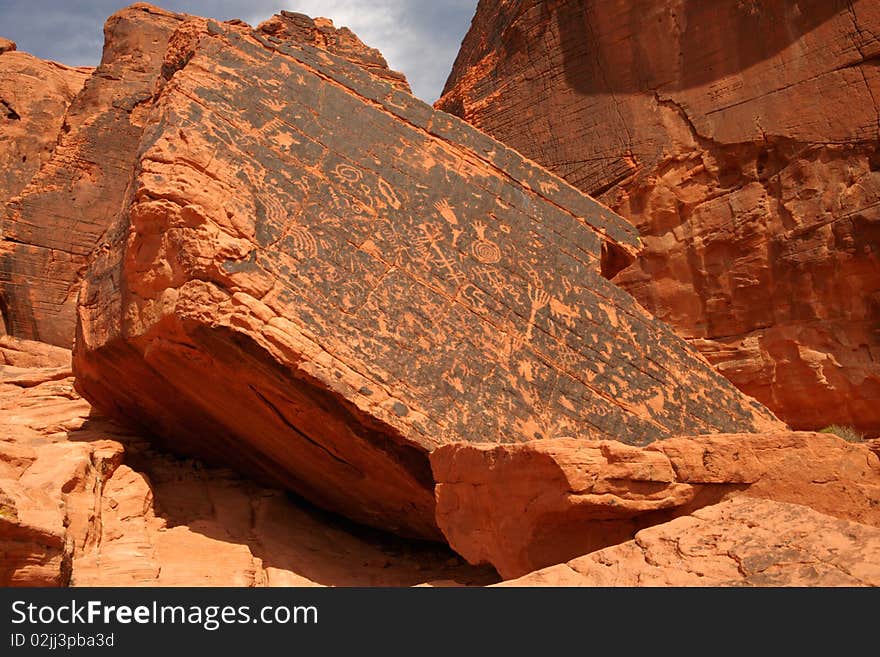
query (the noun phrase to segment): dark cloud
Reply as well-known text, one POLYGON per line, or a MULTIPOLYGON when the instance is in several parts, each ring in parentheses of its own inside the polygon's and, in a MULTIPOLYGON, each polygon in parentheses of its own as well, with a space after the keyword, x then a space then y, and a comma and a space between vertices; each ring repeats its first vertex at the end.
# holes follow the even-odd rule
MULTIPOLYGON (((226 20, 237 17, 254 25, 282 9, 331 18, 337 26, 348 26, 366 43, 381 50, 392 67, 405 73, 416 95, 432 103, 440 93, 476 7, 476 0, 374 0, 367 2, 356 0, 159 0, 154 3, 167 9, 226 20)), ((100 0, 84 3, 61 0, 0 0, 0 34, 17 42, 20 49, 41 57, 73 65, 95 65, 100 59, 103 40, 103 22, 111 14, 132 2, 128 1, 100 0)))

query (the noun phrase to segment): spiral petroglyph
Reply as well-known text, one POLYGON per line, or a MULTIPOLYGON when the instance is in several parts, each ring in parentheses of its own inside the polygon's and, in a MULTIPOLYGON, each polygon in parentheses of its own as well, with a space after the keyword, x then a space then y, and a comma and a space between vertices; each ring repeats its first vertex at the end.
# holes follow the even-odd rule
POLYGON ((358 183, 362 178, 362 174, 360 170, 350 165, 344 163, 336 164, 334 171, 335 176, 341 181, 344 181, 350 183, 358 183))
POLYGON ((471 250, 472 254, 476 259, 485 264, 493 264, 500 261, 502 254, 498 245, 494 242, 486 238, 486 232, 487 228, 484 224, 477 222, 474 227, 478 235, 478 240, 473 243, 471 250))
POLYGON ((278 197, 270 194, 262 194, 257 198, 258 208, 261 208, 265 221, 271 224, 283 224, 287 222, 288 213, 284 205, 278 197))
POLYGON ((472 249, 472 253, 476 259, 485 264, 493 264, 499 262, 501 258, 501 252, 499 246, 493 242, 481 240, 473 244, 472 249))
POLYGON ((289 229, 285 240, 286 244, 292 251, 291 255, 301 258, 314 258, 318 253, 318 245, 317 241, 307 227, 297 224, 293 224, 289 229))

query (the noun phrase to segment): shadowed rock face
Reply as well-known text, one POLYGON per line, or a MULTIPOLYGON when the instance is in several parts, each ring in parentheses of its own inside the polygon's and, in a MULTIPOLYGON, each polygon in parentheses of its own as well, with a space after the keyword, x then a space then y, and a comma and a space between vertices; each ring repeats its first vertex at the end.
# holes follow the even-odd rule
POLYGON ((235 25, 190 21, 172 37, 123 209, 88 271, 81 291, 74 362, 78 389, 102 411, 161 436, 170 448, 223 461, 302 494, 319 505, 400 534, 437 538, 432 479, 427 454, 449 441, 516 442, 545 437, 602 437, 640 443, 682 432, 749 431, 781 426, 769 412, 731 387, 667 329, 600 274, 639 246, 631 227, 598 203, 453 117, 433 109, 347 61, 314 47, 279 43, 235 25))
POLYGON ((202 462, 156 453, 147 440, 98 415, 73 390, 69 350, 0 335, 0 586, 356 586, 479 585, 499 581, 492 568, 467 566, 444 545, 406 540, 366 528, 319 510, 284 491, 263 488, 227 470, 208 467, 202 462))
POLYGON ((873 1, 815 0, 794 3, 781 0, 701 2, 697 0, 592 1, 482 0, 438 107, 458 115, 601 199, 640 229, 645 248, 637 260, 614 280, 696 347, 737 387, 760 400, 795 428, 814 429, 836 422, 880 433, 880 255, 880 117, 880 7, 873 1))

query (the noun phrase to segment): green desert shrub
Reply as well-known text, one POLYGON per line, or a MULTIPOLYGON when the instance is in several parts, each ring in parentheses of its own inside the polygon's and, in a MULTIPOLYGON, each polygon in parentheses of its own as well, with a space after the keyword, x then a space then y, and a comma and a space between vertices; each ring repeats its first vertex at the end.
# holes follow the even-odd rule
POLYGON ((864 442, 864 435, 860 433, 852 427, 844 426, 835 424, 821 429, 821 433, 827 433, 834 434, 843 439, 849 442, 864 442))

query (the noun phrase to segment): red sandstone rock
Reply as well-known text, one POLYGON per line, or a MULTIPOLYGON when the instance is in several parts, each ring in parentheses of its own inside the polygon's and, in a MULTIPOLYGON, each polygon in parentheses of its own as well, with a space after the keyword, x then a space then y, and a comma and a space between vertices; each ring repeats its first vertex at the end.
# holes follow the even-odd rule
POLYGON ((276 43, 286 41, 314 46, 339 56, 364 69, 401 91, 412 93, 404 74, 389 69, 387 62, 377 49, 366 46, 352 31, 345 27, 336 28, 331 20, 326 18, 312 18, 303 14, 287 11, 283 11, 256 27, 276 43))
POLYGON ((835 423, 880 433, 880 149, 880 38, 880 5, 872 0, 786 2, 781 0, 697 2, 679 0, 597 1, 482 0, 438 107, 456 114, 547 167, 629 219, 641 232, 645 251, 614 280, 699 349, 737 387, 760 400, 796 429, 817 429, 835 423))
POLYGON ((880 526, 880 458, 866 445, 848 443, 830 434, 789 432, 785 433, 674 437, 639 448, 612 441, 547 440, 515 445, 446 445, 432 452, 431 459, 436 484, 437 521, 452 548, 473 563, 492 563, 505 578, 516 576, 627 540, 638 530, 732 495, 745 495, 804 505, 826 514, 873 526, 880 526))
MULTIPOLYGON (((74 391, 71 378, 45 381, 28 386, 8 383, 6 366, 0 368, 0 586, 242 585, 247 586, 402 586, 425 584, 481 585, 499 581, 493 569, 467 566, 445 547, 416 544, 356 526, 317 510, 283 492, 260 487, 231 473, 155 453, 145 440, 96 415, 74 391)), ((4 352, 16 352, 17 363, 28 359, 31 379, 40 380, 40 372, 56 370, 60 349, 7 337, 0 339, 4 352)))
POLYGON ((634 540, 504 582, 500 586, 809 586, 880 586, 880 529, 825 515, 803 506, 758 499, 739 498, 701 509, 690 515, 639 532, 634 540))
POLYGON ((0 365, 24 368, 56 368, 70 366, 70 350, 42 343, 19 340, 10 336, 0 336, 0 365))
MULTIPOLYGON (((204 28, 206 20, 166 11, 145 3, 137 3, 110 16, 105 26, 105 49, 101 63, 68 109, 60 138, 58 132, 66 106, 82 85, 86 69, 70 69, 15 52, 0 57, 0 101, 16 97, 7 113, 16 113, 24 118, 13 121, 3 117, 6 105, 0 105, 0 142, 13 139, 15 147, 0 151, 0 195, 0 203, 21 192, 9 207, 0 242, 0 298, 8 332, 16 337, 37 340, 69 348, 74 336, 76 293, 90 253, 109 242, 106 233, 121 204, 136 161, 137 150, 154 90, 187 61, 190 34, 204 28), (31 179, 58 141, 58 146, 48 163, 31 179), (18 161, 28 157, 27 166, 18 161)), ((403 75, 390 70, 379 52, 362 44, 349 29, 336 29, 324 18, 315 22, 299 14, 284 12, 260 26, 276 42, 298 40, 334 51, 403 91, 410 91, 403 75)), ((246 32, 248 25, 238 22, 226 28, 246 32)))
POLYGON ((76 296, 80 276, 90 254, 103 240, 110 222, 120 206, 136 159, 135 152, 143 127, 145 105, 162 67, 169 37, 185 17, 141 4, 112 15, 105 24, 105 48, 102 62, 69 107, 58 144, 49 162, 36 174, 18 198, 9 204, 0 245, 0 294, 5 304, 7 331, 17 337, 37 340, 69 348, 74 334, 76 296))
POLYGON ((428 451, 449 441, 522 441, 548 436, 604 437, 640 443, 685 431, 752 430, 781 426, 770 413, 732 388, 668 330, 601 276, 606 255, 636 250, 637 242, 627 224, 575 189, 480 133, 321 49, 272 42, 259 33, 213 23, 171 37, 179 69, 156 91, 129 196, 104 248, 95 259, 81 290, 75 360, 78 390, 104 413, 145 428, 173 449, 225 462, 359 521, 407 535, 438 538, 428 451))
POLYGON ((10 198, 19 193, 53 152, 67 107, 82 87, 92 69, 66 67, 56 63, 41 60, 26 53, 16 51, 14 43, 0 39, 0 218, 2 218, 2 208, 10 198))

